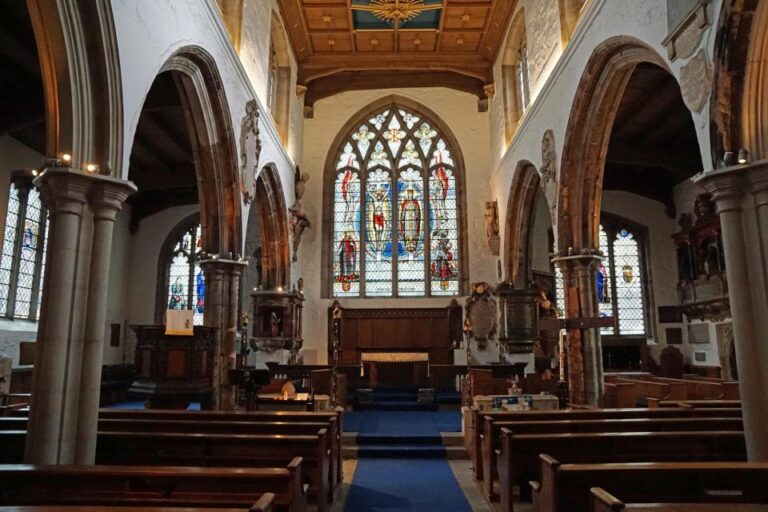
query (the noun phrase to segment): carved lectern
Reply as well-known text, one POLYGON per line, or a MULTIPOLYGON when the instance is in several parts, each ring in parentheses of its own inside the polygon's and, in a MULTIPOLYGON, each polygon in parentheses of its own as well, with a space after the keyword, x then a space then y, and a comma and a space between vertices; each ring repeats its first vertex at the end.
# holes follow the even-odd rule
POLYGON ((129 393, 141 396, 146 400, 147 408, 159 408, 186 409, 191 401, 199 401, 202 409, 209 408, 212 389, 212 371, 216 328, 211 327, 195 326, 192 336, 171 336, 165 334, 165 325, 137 325, 131 327, 135 332, 137 340, 135 358, 137 373, 136 379, 129 388, 129 393))

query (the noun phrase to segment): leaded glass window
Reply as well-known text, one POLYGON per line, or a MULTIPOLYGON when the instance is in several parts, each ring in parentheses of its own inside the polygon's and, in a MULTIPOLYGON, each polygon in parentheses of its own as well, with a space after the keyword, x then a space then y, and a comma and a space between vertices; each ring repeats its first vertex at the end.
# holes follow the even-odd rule
POLYGON ((528 51, 526 39, 526 33, 523 33, 516 66, 516 75, 518 99, 520 112, 521 113, 527 108, 530 102, 529 83, 529 66, 528 51))
POLYGON ((39 320, 48 230, 48 214, 42 203, 39 191, 31 184, 31 177, 24 175, 15 175, 12 179, 9 191, 8 206, 0 258, 0 315, 13 319, 39 320))
POLYGON ((645 277, 643 261, 643 240, 640 228, 604 218, 600 228, 600 246, 605 258, 598 269, 596 280, 600 316, 613 316, 616 320, 616 326, 601 329, 602 335, 629 336, 645 336, 647 332, 645 293, 645 277))
MULTIPOLYGON (((596 274, 596 289, 600 316, 613 316, 616 320, 616 327, 601 328, 601 334, 609 336, 647 336, 647 329, 645 275, 643 258, 644 250, 644 234, 642 228, 635 226, 629 226, 621 221, 613 218, 604 218, 600 227, 599 238, 600 250, 604 253, 604 258, 598 267, 596 274)), ((560 270, 555 268, 556 306, 564 311, 565 305, 563 279, 560 270)))
POLYGON ((335 160, 331 207, 332 225, 330 244, 331 264, 331 294, 336 297, 414 297, 459 295, 460 289, 459 214, 457 171, 454 154, 446 138, 428 118, 404 108, 395 105, 362 119, 347 137, 335 160))
POLYGON ((201 224, 197 221, 190 225, 189 221, 185 223, 186 227, 182 227, 180 236, 176 230, 176 237, 173 245, 168 245, 170 252, 166 257, 165 308, 178 310, 191 309, 194 313, 194 325, 203 325, 205 286, 204 274, 199 264, 202 254, 201 224))

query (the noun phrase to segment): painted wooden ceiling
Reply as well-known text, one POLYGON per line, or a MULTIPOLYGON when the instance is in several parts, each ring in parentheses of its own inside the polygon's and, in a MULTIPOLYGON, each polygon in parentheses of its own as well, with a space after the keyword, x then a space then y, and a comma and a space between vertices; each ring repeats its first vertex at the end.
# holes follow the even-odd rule
POLYGON ((486 98, 485 86, 493 83, 492 66, 503 40, 516 0, 278 0, 286 31, 299 65, 298 84, 307 87, 304 104, 310 107, 318 100, 345 90, 403 87, 444 86, 472 93, 482 100, 486 98), (390 14, 389 21, 381 13, 390 14))

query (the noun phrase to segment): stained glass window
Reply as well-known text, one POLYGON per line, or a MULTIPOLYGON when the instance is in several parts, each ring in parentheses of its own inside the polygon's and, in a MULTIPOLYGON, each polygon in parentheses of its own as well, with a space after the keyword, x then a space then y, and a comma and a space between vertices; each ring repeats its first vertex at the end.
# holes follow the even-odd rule
MULTIPOLYGON (((631 227, 619 219, 604 217, 600 227, 599 238, 600 249, 605 257, 598 267, 596 274, 596 289, 600 316, 612 316, 617 319, 615 327, 601 328, 601 334, 611 336, 647 336, 645 289, 645 280, 643 257, 643 233, 640 227, 631 227)), ((555 267, 556 306, 564 311, 565 306, 563 278, 559 269, 555 267)))
POLYGON ((182 227, 180 236, 175 239, 175 243, 169 246, 171 250, 165 259, 166 263, 165 308, 178 310, 191 309, 194 313, 194 325, 203 325, 205 286, 204 274, 199 264, 202 253, 201 227, 199 221, 192 223, 185 222, 186 227, 182 227))
POLYGON ((39 318, 48 230, 48 214, 41 201, 39 191, 32 185, 30 176, 18 174, 14 176, 9 189, 8 206, 0 258, 0 315, 13 319, 37 320, 39 318))
POLYGON ((642 234, 638 227, 630 227, 620 221, 604 218, 600 230, 600 247, 605 257, 597 272, 597 291, 600 315, 616 317, 616 327, 601 328, 601 333, 605 335, 628 336, 646 336, 645 277, 642 262, 642 234))
POLYGON ((347 137, 336 157, 332 191, 331 274, 331 292, 334 297, 413 297, 458 295, 460 291, 459 212, 457 173, 455 158, 447 141, 431 121, 405 108, 395 105, 362 119, 347 137))

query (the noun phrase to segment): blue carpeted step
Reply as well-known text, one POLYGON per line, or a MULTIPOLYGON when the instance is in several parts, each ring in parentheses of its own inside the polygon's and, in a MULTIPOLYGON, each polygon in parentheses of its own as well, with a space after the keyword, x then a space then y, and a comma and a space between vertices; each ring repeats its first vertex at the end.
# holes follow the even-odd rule
POLYGON ((380 445, 376 444, 370 445, 358 445, 358 457, 363 458, 407 458, 430 459, 442 459, 446 457, 446 449, 442 446, 402 444, 396 444, 380 445))
POLYGON ((404 434, 384 435, 358 434, 356 439, 358 446, 366 445, 364 446, 382 445, 386 446, 397 445, 422 446, 442 446, 443 441, 441 436, 429 435, 412 435, 404 434))
POLYGON ((418 393, 383 393, 373 392, 373 398, 374 402, 379 401, 389 401, 412 402, 416 402, 418 398, 418 393))
POLYGON ((389 401, 385 402, 376 402, 368 404, 355 404, 355 410, 402 411, 432 411, 436 410, 437 406, 433 404, 420 404, 414 401, 389 401))

